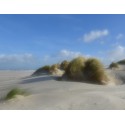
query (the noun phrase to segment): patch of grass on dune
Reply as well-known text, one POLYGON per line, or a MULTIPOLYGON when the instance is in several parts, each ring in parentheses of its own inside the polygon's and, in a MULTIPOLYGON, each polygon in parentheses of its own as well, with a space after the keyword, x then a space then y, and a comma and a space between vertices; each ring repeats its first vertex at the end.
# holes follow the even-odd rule
POLYGON ((50 72, 56 71, 55 70, 60 68, 60 65, 58 64, 53 64, 50 68, 50 72))
POLYGON ((85 63, 85 66, 83 72, 86 79, 93 82, 97 82, 101 84, 102 84, 102 81, 107 81, 108 79, 105 73, 104 68, 104 67, 100 61, 94 58, 92 58, 88 59, 85 63))
POLYGON ((69 79, 79 81, 83 79, 83 72, 82 72, 85 65, 84 66, 85 58, 81 57, 76 57, 78 58, 73 59, 69 64, 66 70, 64 75, 66 75, 69 79))
POLYGON ((10 90, 7 94, 5 98, 5 100, 8 100, 14 98, 18 95, 27 95, 27 92, 23 90, 18 88, 13 88, 15 89, 10 90))
POLYGON ((65 60, 61 63, 60 68, 61 69, 65 71, 67 68, 69 64, 69 62, 65 60))
POLYGON ((34 75, 40 75, 44 73, 49 73, 50 72, 50 68, 52 68, 48 65, 46 65, 36 70, 33 74, 34 75))
POLYGON ((103 84, 105 84, 103 83, 108 81, 108 77, 106 75, 103 64, 98 60, 94 58, 85 59, 84 57, 79 57, 77 58, 76 58, 71 61, 66 69, 65 74, 64 73, 63 78, 65 78, 69 80, 78 81, 89 81, 93 83, 103 84))

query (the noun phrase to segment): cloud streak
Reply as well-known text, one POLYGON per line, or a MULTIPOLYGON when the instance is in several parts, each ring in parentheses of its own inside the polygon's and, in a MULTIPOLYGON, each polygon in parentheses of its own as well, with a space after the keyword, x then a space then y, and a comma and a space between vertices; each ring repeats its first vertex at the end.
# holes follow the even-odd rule
POLYGON ((0 54, 0 69, 26 69, 31 68, 32 69, 35 63, 35 57, 31 54, 27 53, 25 54, 0 54))
POLYGON ((31 54, 11 54, 7 55, 5 54, 0 54, 0 62, 5 62, 9 61, 18 62, 24 63, 25 62, 29 62, 33 59, 33 55, 31 54))
POLYGON ((120 33, 120 34, 117 35, 116 38, 118 40, 122 39, 124 36, 124 35, 120 33))
POLYGON ((59 53, 60 56, 65 57, 74 58, 80 56, 82 56, 82 53, 81 52, 77 52, 66 50, 61 50, 59 53))
POLYGON ((69 61, 73 59, 74 58, 81 56, 86 57, 87 58, 92 56, 88 55, 85 55, 82 53, 78 51, 72 51, 64 49, 58 52, 53 55, 52 53, 52 55, 48 55, 44 56, 44 60, 43 58, 44 62, 47 62, 47 64, 59 63, 63 61, 64 60, 69 60, 69 61))
POLYGON ((114 49, 108 52, 107 54, 108 58, 112 61, 117 61, 125 58, 125 47, 120 45, 118 46, 114 49))
POLYGON ((88 43, 100 38, 101 38, 108 35, 109 33, 110 32, 106 29, 102 30, 95 30, 91 31, 88 33, 84 34, 83 39, 83 41, 88 43))

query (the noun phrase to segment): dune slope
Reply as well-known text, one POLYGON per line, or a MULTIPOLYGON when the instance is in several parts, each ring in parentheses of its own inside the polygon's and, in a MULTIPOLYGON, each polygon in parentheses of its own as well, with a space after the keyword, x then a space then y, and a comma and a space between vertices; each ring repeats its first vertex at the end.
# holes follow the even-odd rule
POLYGON ((45 76, 33 77, 26 77, 33 73, 33 71, 8 71, 4 72, 5 75, 3 80, 3 74, 4 73, 0 72, 0 93, 1 97, 0 104, 0 109, 44 109, 42 110, 48 109, 52 110, 57 109, 64 109, 62 110, 71 109, 76 109, 80 110, 85 109, 98 109, 125 109, 125 85, 116 85, 118 86, 112 85, 97 85, 85 83, 75 82, 59 81, 55 80, 53 76, 43 75, 45 76), (15 87, 20 87, 18 88, 24 89, 30 93, 30 95, 26 96, 17 96, 17 98, 6 101, 2 100, 2 99, 10 89, 14 88, 15 87))

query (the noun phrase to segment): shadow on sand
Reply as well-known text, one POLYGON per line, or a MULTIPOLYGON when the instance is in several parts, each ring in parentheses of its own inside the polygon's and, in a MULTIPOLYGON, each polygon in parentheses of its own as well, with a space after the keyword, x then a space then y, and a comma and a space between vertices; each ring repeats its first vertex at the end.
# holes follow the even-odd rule
POLYGON ((27 84, 41 82, 51 80, 56 80, 56 77, 52 76, 40 76, 38 77, 30 77, 26 79, 24 79, 20 82, 18 83, 23 84, 27 84))

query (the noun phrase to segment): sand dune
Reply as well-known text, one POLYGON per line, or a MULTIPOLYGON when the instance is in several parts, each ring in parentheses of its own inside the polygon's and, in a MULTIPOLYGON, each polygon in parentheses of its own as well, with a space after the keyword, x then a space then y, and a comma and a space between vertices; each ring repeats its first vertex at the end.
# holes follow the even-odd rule
POLYGON ((111 76, 109 77, 113 80, 111 81, 115 83, 114 84, 118 85, 125 84, 125 66, 123 65, 119 65, 119 68, 118 69, 110 70, 112 69, 107 69, 106 71, 108 75, 109 76, 111 76))
POLYGON ((101 109, 125 109, 125 87, 124 82, 121 77, 123 77, 123 79, 125 75, 125 71, 115 71, 109 70, 108 72, 115 76, 116 74, 122 82, 122 84, 120 85, 113 85, 115 84, 107 85, 97 85, 85 83, 75 82, 59 81, 55 80, 55 77, 51 75, 51 76, 46 75, 37 77, 28 77, 34 72, 32 71, 1 71, 0 74, 0 94, 1 98, 0 103, 0 109, 51 109, 64 109, 62 110, 71 109, 101 109), (2 100, 2 99, 10 89, 15 88, 13 87, 18 87, 24 89, 30 93, 30 95, 26 96, 17 96, 16 98, 6 101, 2 100))

